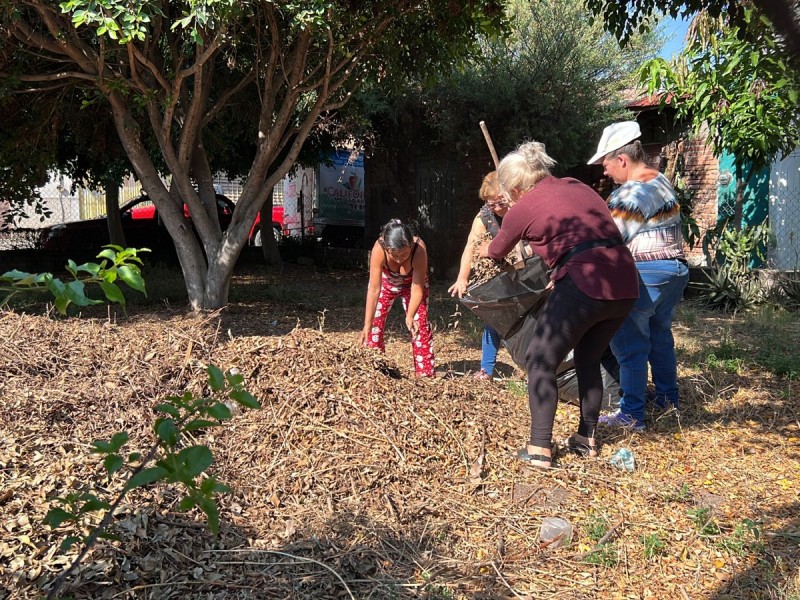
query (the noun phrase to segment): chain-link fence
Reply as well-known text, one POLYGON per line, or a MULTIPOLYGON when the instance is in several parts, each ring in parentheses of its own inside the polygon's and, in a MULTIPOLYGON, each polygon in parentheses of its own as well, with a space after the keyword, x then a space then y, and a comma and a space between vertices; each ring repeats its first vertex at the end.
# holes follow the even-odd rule
POLYGON ((775 238, 775 246, 770 249, 768 263, 770 267, 782 270, 800 270, 800 150, 796 150, 781 161, 772 165, 769 184, 769 221, 771 230, 775 238))
POLYGON ((737 211, 737 180, 733 172, 732 157, 727 157, 720 161, 720 171, 717 184, 716 223, 728 221, 741 223, 744 227, 768 223, 772 241, 767 248, 767 267, 780 270, 800 270, 800 150, 796 150, 782 160, 772 164, 770 168, 749 178, 737 211))

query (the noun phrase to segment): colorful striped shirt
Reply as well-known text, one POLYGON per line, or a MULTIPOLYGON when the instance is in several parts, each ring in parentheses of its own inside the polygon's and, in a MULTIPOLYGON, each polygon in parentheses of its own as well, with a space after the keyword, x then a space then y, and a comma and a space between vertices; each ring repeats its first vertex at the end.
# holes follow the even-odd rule
POLYGON ((611 214, 634 258, 638 262, 655 260, 678 259, 685 259, 682 247, 680 208, 672 186, 664 175, 660 173, 649 182, 629 181, 623 184, 611 194, 608 204, 611 214))

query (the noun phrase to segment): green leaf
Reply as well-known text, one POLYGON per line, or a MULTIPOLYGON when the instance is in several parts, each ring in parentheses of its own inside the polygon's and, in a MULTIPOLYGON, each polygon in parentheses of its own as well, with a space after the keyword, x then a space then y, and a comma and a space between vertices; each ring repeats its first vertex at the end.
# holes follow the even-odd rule
POLYGON ((95 440, 92 444, 92 453, 107 453, 112 452, 110 443, 103 440, 95 440))
POLYGON ((107 247, 100 252, 97 256, 97 258, 105 258, 113 262, 116 258, 116 252, 112 249, 107 247))
POLYGON ((232 490, 228 486, 220 483, 212 476, 210 476, 202 481, 200 488, 201 492, 205 495, 209 495, 213 493, 228 493, 232 490))
POLYGON ((252 409, 261 409, 261 404, 252 394, 245 390, 235 390, 229 393, 229 397, 244 407, 252 409))
POLYGON ((217 419, 223 421, 232 419, 232 415, 229 408, 224 404, 220 402, 217 402, 206 409, 206 413, 210 416, 217 419))
POLYGON ((237 372, 236 373, 232 373, 229 371, 224 374, 229 385, 234 386, 241 385, 244 381, 244 377, 241 373, 237 372))
POLYGON ((223 372, 217 367, 213 365, 208 365, 207 370, 209 380, 209 384, 213 391, 218 391, 224 389, 225 383, 225 378, 223 372))
POLYGON ((144 469, 133 476, 126 484, 125 489, 128 490, 146 486, 163 478, 167 475, 168 471, 161 466, 144 469))
POLYGON ((179 410, 174 405, 167 403, 163 403, 155 406, 154 409, 157 411, 165 413, 175 418, 179 418, 180 414, 179 410))
POLYGON ((101 301, 91 299, 86 296, 85 291, 85 284, 81 281, 72 281, 65 286, 64 293, 65 295, 70 301, 78 306, 88 306, 88 305, 101 303, 101 301))
POLYGON ((66 552, 73 546, 81 542, 83 538, 76 536, 69 536, 63 540, 59 546, 59 550, 62 552, 66 552))
POLYGON ((174 447, 177 442, 178 435, 178 431, 176 427, 175 422, 172 418, 161 418, 156 421, 155 430, 157 437, 170 447, 174 447))
POLYGON ((59 527, 65 521, 75 520, 77 516, 59 507, 49 509, 44 519, 43 523, 53 528, 54 529, 59 527))
POLYGON ((183 426, 183 430, 187 432, 203 429, 211 427, 216 427, 220 425, 218 421, 214 421, 202 419, 195 419, 188 422, 183 426))
POLYGON ((219 531, 219 514, 217 504, 214 498, 208 497, 200 498, 198 502, 201 509, 206 515, 208 519, 208 526, 212 533, 216 535, 219 531))
POLYGON ((118 452, 124 444, 128 443, 129 437, 128 432, 117 432, 112 436, 110 444, 110 451, 114 452, 118 452))
POLYGON ((106 297, 110 302, 114 302, 124 306, 126 305, 126 299, 120 288, 115 284, 104 281, 100 281, 99 284, 106 297))
POLYGON ((124 464, 124 461, 122 457, 116 454, 110 454, 104 459, 103 464, 109 476, 121 469, 124 464))
POLYGON ((11 270, 13 271, 8 271, 3 274, 2 279, 15 282, 19 285, 29 285, 34 283, 36 277, 32 274, 15 270, 11 270))
POLYGON ((186 468, 187 473, 191 476, 194 477, 206 470, 213 462, 213 455, 208 447, 201 445, 195 445, 181 450, 178 454, 178 458, 186 468))
POLYGON ((140 274, 139 270, 130 266, 124 265, 118 268, 119 277, 130 287, 146 295, 145 283, 140 274))
POLYGON ((82 514, 89 512, 93 512, 101 510, 108 510, 111 506, 108 502, 100 500, 94 496, 90 495, 89 499, 80 507, 79 513, 82 514))
POLYGON ((191 496, 187 495, 181 499, 178 505, 178 509, 182 511, 187 511, 193 508, 197 505, 197 501, 191 496))

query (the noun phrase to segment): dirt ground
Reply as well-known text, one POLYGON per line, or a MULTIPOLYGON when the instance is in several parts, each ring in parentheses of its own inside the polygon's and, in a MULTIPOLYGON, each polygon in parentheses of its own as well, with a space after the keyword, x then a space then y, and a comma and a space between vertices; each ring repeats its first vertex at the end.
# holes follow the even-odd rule
MULTIPOLYGON (((797 599, 800 591, 800 435, 797 377, 776 375, 745 359, 761 341, 737 319, 708 312, 686 301, 675 323, 682 402, 681 412, 651 413, 646 434, 600 432, 604 445, 598 459, 564 456, 550 472, 526 469, 512 457, 527 437, 529 423, 523 376, 502 350, 498 381, 476 382, 468 375, 479 368, 481 325, 445 293, 448 282, 433 283, 431 312, 436 329, 437 379, 413 379, 410 348, 399 308, 394 308, 384 357, 354 344, 362 322, 366 273, 355 271, 316 272, 312 267, 288 266, 271 271, 251 266, 235 278, 227 310, 199 317, 184 312, 181 301, 156 292, 165 277, 143 272, 155 302, 131 304, 128 314, 105 308, 67 319, 50 317, 34 307, 0 316, 0 599, 44 596, 78 551, 58 552, 59 543, 72 531, 41 524, 56 497, 88 491, 108 499, 121 488, 121 479, 109 480, 89 444, 123 430, 131 434, 125 452, 143 451, 153 442, 154 405, 171 395, 207 391, 206 365, 239 369, 263 409, 241 412, 223 426, 199 430, 186 444, 205 443, 215 454, 210 472, 234 491, 220 497, 221 532, 212 536, 200 511, 179 512, 180 488, 159 483, 130 493, 115 512, 111 530, 119 539, 99 541, 61 592, 72 598, 462 599, 617 598, 797 599), (574 527, 572 542, 558 549, 539 540, 539 525, 548 515, 566 518, 574 527), (636 470, 626 473, 611 466, 608 459, 623 446, 635 454, 636 470)), ((556 416, 555 437, 565 438, 576 430, 579 407, 562 403, 556 416)), ((771 342, 776 346, 797 344, 800 320, 794 317, 771 342)))

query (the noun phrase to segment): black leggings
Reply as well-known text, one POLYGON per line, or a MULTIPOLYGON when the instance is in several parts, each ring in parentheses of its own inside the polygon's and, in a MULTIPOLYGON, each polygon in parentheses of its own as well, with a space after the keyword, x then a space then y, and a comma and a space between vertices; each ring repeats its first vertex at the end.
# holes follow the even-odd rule
POLYGON ((549 449, 552 438, 552 431, 558 400, 556 369, 564 361, 570 350, 574 348, 574 361, 578 383, 581 413, 578 434, 588 437, 594 437, 603 396, 603 386, 600 367, 600 360, 614 334, 634 305, 636 299, 610 300, 599 300, 591 298, 578 289, 571 277, 567 275, 556 282, 538 317, 533 332, 533 337, 526 354, 529 405, 531 414, 530 445, 549 449))

